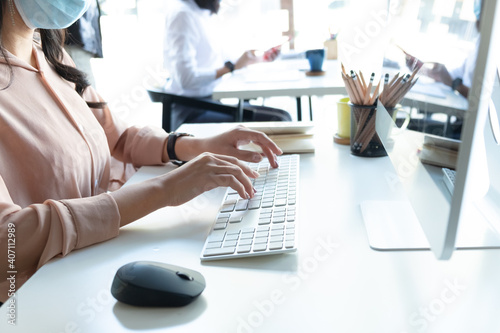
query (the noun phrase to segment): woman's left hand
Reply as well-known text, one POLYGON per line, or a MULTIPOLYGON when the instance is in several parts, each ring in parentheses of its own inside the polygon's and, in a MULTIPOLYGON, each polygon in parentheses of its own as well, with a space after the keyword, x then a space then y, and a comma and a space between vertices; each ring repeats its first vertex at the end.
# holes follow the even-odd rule
MULTIPOLYGON (((281 155, 283 152, 267 135, 261 132, 249 129, 241 125, 221 134, 206 138, 200 139, 194 138, 190 138, 184 142, 191 145, 196 144, 199 155, 204 152, 209 152, 223 155, 232 156, 244 161, 251 162, 258 162, 262 160, 262 155, 258 152, 239 149, 240 146, 247 144, 251 142, 257 145, 262 149, 263 155, 267 157, 272 167, 278 167, 276 155, 281 155)), ((189 150, 195 147, 191 146, 189 150)), ((181 149, 175 151, 183 151, 181 149)), ((179 143, 183 142, 180 139, 179 143)))

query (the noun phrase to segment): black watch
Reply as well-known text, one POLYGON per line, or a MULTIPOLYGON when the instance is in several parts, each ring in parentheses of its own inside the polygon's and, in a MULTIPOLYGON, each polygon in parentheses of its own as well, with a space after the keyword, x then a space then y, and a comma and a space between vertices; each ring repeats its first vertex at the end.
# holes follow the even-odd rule
POLYGON ((463 81, 461 78, 457 78, 453 80, 452 83, 451 87, 453 91, 455 91, 459 88, 458 87, 462 85, 463 81))
POLYGON ((227 61, 224 63, 224 67, 228 68, 230 72, 233 72, 235 68, 235 66, 231 61, 227 61))
POLYGON ((175 145, 176 141, 179 137, 186 136, 193 136, 193 135, 186 133, 181 133, 173 132, 169 134, 167 142, 167 146, 166 148, 169 159, 172 163, 179 165, 181 165, 186 162, 182 161, 179 161, 175 153, 175 145))

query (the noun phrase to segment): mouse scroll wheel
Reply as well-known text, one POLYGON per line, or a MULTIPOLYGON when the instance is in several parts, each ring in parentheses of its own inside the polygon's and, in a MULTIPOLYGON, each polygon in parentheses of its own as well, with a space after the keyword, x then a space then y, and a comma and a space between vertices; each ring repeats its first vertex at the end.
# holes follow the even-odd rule
POLYGON ((177 270, 176 275, 183 279, 191 281, 195 280, 194 279, 194 278, 187 274, 179 271, 178 272, 177 270))

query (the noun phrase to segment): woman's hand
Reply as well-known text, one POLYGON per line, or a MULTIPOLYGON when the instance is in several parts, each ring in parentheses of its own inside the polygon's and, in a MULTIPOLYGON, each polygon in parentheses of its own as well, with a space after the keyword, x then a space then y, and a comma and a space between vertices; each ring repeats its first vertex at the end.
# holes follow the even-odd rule
POLYGON ((236 62, 235 65, 235 69, 240 69, 252 64, 253 64, 258 62, 262 60, 256 55, 255 50, 251 50, 244 52, 236 62))
POLYGON ((205 153, 198 156, 183 166, 163 175, 123 187, 109 194, 116 200, 121 219, 119 224, 123 226, 140 218, 160 208, 168 206, 177 206, 187 202, 205 192, 218 187, 230 187, 238 192, 242 198, 252 198, 255 192, 249 177, 254 178, 258 177, 258 173, 252 170, 244 163, 234 157, 205 153))
POLYGON ((203 193, 218 187, 230 187, 236 191, 243 198, 253 198, 255 191, 249 178, 254 178, 258 177, 258 173, 252 170, 244 163, 233 157, 208 153, 203 153, 181 167, 160 177, 166 196, 165 205, 170 206, 177 206, 189 201, 194 198, 203 193))
POLYGON ((440 63, 425 63, 420 72, 423 75, 425 75, 435 80, 436 81, 444 83, 446 85, 451 87, 453 79, 452 78, 445 65, 440 63))
MULTIPOLYGON (((276 156, 282 154, 281 149, 265 134, 261 132, 249 129, 243 126, 238 126, 233 129, 218 135, 206 138, 187 138, 183 137, 178 140, 176 144, 176 151, 178 156, 182 157, 183 152, 191 151, 195 156, 203 152, 209 152, 222 155, 232 156, 244 161, 251 162, 260 162, 263 156, 258 152, 243 150, 239 149, 239 146, 245 145, 251 142, 257 145, 261 148, 263 153, 268 159, 272 167, 278 167, 276 156)), ((193 157, 185 155, 185 161, 193 157)))

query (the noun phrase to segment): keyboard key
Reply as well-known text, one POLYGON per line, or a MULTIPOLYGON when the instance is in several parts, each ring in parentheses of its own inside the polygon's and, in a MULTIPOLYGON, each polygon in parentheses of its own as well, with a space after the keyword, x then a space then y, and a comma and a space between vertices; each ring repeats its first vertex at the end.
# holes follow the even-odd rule
POLYGON ((256 252, 265 251, 267 248, 267 243, 257 243, 253 245, 253 251, 256 252))
POLYGON ((234 210, 235 206, 234 204, 231 204, 227 205, 223 205, 221 209, 221 212, 232 212, 234 210))
POLYGON ((237 240, 226 240, 223 245, 223 247, 235 247, 237 244, 237 240))
POLYGON ((215 223, 214 228, 212 229, 217 230, 222 230, 226 228, 227 227, 227 223, 223 222, 225 223, 215 223))
POLYGON ((228 240, 237 240, 239 238, 239 234, 229 234, 231 235, 227 235, 225 239, 228 240))
POLYGON ((230 218, 228 222, 231 223, 238 223, 242 221, 243 217, 242 215, 235 215, 230 218))
POLYGON ((248 198, 243 200, 239 200, 235 207, 235 210, 238 211, 242 211, 246 210, 249 202, 248 198))
POLYGON ((250 200, 248 207, 249 210, 257 209, 260 208, 261 203, 260 200, 250 200))
POLYGON ((269 231, 258 231, 255 236, 257 238, 264 237, 268 237, 269 233, 269 231))
POLYGON ((258 237, 260 238, 255 238, 254 241, 255 244, 260 244, 264 243, 267 244, 268 242, 268 237, 258 237))
POLYGON ((240 237, 240 239, 253 239, 253 233, 242 233, 240 237))
POLYGON ((240 245, 239 247, 238 245, 237 252, 240 253, 246 253, 250 252, 251 248, 251 246, 249 245, 240 245))
POLYGON ((218 248, 222 247, 222 242, 210 242, 209 244, 208 242, 206 247, 207 249, 212 248, 218 248))
POLYGON ((207 257, 212 256, 222 255, 226 255, 233 254, 235 251, 235 247, 224 247, 226 248, 221 248, 205 249, 203 255, 207 257))
POLYGON ((250 245, 254 242, 253 241, 252 239, 244 239, 239 241, 239 245, 250 245))
POLYGON ((284 232, 283 230, 272 230, 270 234, 272 236, 283 236, 284 232))
POLYGON ((207 239, 207 242, 222 242, 226 233, 224 232, 226 231, 213 231, 209 236, 207 239))
POLYGON ((272 250, 277 250, 282 248, 283 246, 283 242, 270 242, 269 245, 269 249, 272 250))
POLYGON ((279 235, 281 236, 271 236, 270 239, 270 243, 273 242, 282 242, 283 240, 283 236, 279 235))

